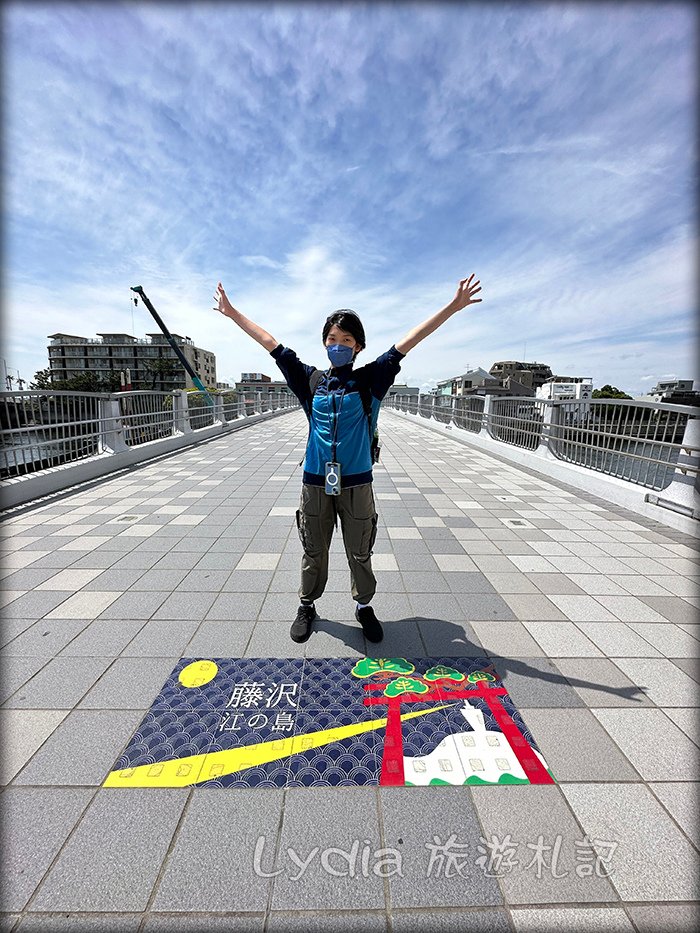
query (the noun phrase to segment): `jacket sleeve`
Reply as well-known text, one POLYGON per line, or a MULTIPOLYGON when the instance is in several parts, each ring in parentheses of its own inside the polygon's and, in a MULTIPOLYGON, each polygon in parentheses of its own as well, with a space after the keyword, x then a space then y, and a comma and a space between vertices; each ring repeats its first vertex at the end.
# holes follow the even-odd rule
POLYGON ((316 368, 300 361, 295 352, 291 349, 280 344, 270 352, 290 389, 299 400, 308 417, 310 413, 311 397, 309 378, 316 368))
POLYGON ((381 401, 386 395, 389 389, 393 384, 400 370, 400 363, 406 355, 401 353, 393 346, 368 366, 371 371, 370 382, 371 393, 377 399, 381 401))

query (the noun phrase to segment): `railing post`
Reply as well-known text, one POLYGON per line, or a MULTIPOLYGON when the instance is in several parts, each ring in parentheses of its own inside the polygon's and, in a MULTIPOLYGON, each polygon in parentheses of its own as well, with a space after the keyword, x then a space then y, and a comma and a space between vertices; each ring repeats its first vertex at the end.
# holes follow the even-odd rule
POLYGON ((212 396, 214 401, 213 412, 213 421, 222 424, 226 424, 226 419, 224 409, 224 404, 222 395, 217 393, 212 396))
POLYGON ((686 423, 678 459, 671 483, 659 494, 649 493, 644 496, 646 502, 686 515, 696 520, 700 520, 700 474, 697 470, 700 466, 700 418, 689 417, 686 423))
POLYGON ((557 438, 557 428, 559 424, 559 416, 560 406, 551 401, 544 403, 542 426, 538 445, 536 452, 541 455, 555 457, 555 446, 557 438))
POLYGON ((484 395, 484 405, 480 427, 480 434, 482 429, 486 429, 486 433, 490 434, 492 410, 492 401, 494 397, 488 393, 484 395))
POLYGON ((99 450, 104 453, 113 454, 123 452, 127 450, 124 427, 121 417, 119 401, 118 397, 112 395, 108 397, 99 399, 99 421, 100 427, 99 450))
POLYGON ((192 429, 189 420, 188 400, 186 390, 173 390, 173 397, 174 433, 178 434, 188 434, 192 433, 192 429))

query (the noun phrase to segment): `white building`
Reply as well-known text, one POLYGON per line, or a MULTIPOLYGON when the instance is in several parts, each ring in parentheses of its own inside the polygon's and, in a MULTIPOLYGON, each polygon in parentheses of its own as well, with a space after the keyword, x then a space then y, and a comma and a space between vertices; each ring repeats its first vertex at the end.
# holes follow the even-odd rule
POLYGON ((577 377, 553 376, 536 389, 536 398, 561 401, 568 400, 578 400, 589 401, 592 396, 592 377, 577 377))

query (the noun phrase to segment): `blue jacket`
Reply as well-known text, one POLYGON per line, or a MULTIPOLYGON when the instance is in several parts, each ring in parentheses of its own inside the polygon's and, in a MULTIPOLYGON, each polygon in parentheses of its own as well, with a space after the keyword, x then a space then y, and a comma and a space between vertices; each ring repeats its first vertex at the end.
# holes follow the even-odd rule
POLYGON ((346 488, 372 482, 372 462, 370 450, 370 434, 360 392, 360 385, 368 389, 371 402, 371 427, 373 435, 377 422, 381 403, 400 370, 400 362, 405 356, 393 346, 375 360, 355 370, 352 363, 326 372, 319 382, 312 400, 309 380, 316 367, 300 362, 294 351, 279 344, 271 353, 291 390, 299 400, 310 424, 310 431, 304 463, 303 482, 312 485, 325 486, 325 463, 331 460, 333 431, 337 421, 336 442, 336 460, 341 466, 341 487, 346 488))

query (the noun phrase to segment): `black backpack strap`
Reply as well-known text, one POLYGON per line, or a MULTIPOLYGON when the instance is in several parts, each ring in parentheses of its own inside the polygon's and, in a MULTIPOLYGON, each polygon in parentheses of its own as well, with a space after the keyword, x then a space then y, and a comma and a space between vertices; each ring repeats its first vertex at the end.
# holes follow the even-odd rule
MULTIPOLYGON (((306 413, 309 421, 309 433, 307 439, 307 448, 311 433, 311 419, 313 408, 313 398, 317 387, 325 372, 318 369, 314 369, 309 378, 310 397, 309 402, 309 408, 306 413)), ((304 456, 300 461, 300 465, 303 464, 304 456)))
MULTIPOLYGON (((320 381, 325 374, 325 372, 315 368, 309 378, 310 397, 311 395, 310 404, 312 406, 314 393, 320 381)), ((309 410, 309 418, 311 412, 309 410)))

